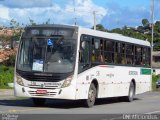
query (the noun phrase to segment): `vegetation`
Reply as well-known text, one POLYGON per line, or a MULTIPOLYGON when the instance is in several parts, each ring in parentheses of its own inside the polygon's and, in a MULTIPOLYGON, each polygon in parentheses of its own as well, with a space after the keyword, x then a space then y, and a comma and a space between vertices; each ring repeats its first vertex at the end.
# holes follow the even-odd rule
MULTIPOLYGON (((149 40, 147 41, 151 42, 151 35, 152 31, 151 33, 152 29, 151 28, 152 24, 150 23, 149 22, 147 19, 142 19, 142 25, 141 25, 136 28, 124 26, 123 28, 116 28, 111 30, 107 30, 103 25, 99 24, 96 26, 97 30, 110 32, 111 33, 116 33, 121 34, 125 36, 131 37, 144 40, 149 40)), ((154 25, 154 41, 153 39, 154 45, 154 50, 156 51, 160 51, 160 21, 156 21, 154 25)), ((93 30, 93 27, 92 28, 93 30)))
POLYGON ((9 88, 8 83, 13 83, 14 73, 14 67, 10 66, 6 66, 2 64, 0 66, 0 88, 9 88))
POLYGON ((155 91, 157 90, 156 85, 157 80, 159 80, 160 79, 160 75, 152 75, 152 90, 155 91))
POLYGON ((9 59, 0 64, 0 88, 9 88, 8 83, 13 83, 14 77, 14 69, 15 59, 15 55, 11 55, 9 59))
POLYGON ((15 63, 15 61, 16 55, 10 55, 8 60, 4 61, 3 62, 2 64, 6 66, 9 66, 14 67, 15 63))

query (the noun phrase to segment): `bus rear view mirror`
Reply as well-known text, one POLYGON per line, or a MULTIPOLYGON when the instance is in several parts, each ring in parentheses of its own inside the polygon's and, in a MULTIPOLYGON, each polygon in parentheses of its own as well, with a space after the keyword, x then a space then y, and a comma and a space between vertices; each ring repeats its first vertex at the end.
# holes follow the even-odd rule
POLYGON ((81 44, 82 49, 85 49, 86 43, 86 41, 83 41, 81 44))

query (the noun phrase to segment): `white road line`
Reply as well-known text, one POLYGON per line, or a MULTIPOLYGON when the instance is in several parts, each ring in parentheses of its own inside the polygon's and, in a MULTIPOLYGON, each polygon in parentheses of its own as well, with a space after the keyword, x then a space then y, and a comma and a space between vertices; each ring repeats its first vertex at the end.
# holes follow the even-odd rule
POLYGON ((122 117, 117 117, 109 119, 110 120, 122 119, 124 117, 120 116, 122 117))
POLYGON ((149 114, 160 113, 160 109, 159 111, 155 111, 146 113, 143 114, 149 114))

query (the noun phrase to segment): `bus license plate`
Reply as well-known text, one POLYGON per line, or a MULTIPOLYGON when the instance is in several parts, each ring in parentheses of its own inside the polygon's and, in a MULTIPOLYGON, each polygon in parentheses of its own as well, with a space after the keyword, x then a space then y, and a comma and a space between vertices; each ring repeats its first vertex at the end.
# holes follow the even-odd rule
POLYGON ((39 89, 36 91, 36 94, 47 94, 47 90, 43 90, 39 89))

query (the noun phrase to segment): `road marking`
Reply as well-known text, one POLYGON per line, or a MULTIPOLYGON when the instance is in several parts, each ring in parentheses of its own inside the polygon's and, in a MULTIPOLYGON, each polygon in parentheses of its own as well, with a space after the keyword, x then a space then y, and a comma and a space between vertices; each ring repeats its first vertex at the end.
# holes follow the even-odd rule
POLYGON ((0 111, 0 113, 5 113, 7 112, 12 113, 19 112, 30 111, 39 110, 48 109, 46 108, 31 108, 29 109, 11 109, 3 111, 0 111))
POLYGON ((160 109, 159 111, 155 111, 146 113, 144 114, 154 114, 152 113, 156 114, 154 113, 160 113, 160 109))
POLYGON ((120 116, 122 117, 117 117, 109 119, 110 120, 122 119, 124 117, 120 116))

